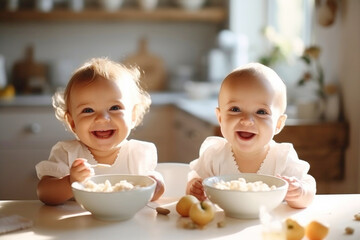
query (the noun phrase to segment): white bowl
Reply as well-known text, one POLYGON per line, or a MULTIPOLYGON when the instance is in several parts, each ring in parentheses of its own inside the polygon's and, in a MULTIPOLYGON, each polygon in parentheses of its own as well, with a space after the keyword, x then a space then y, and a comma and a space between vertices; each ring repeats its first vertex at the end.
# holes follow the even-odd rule
POLYGON ((288 188, 288 184, 285 180, 273 176, 256 174, 254 173, 242 173, 244 174, 228 175, 210 177, 203 180, 205 191, 209 199, 223 209, 226 215, 230 217, 244 219, 250 219, 259 218, 259 211, 261 206, 264 206, 269 211, 279 206, 284 199, 288 188), (277 189, 268 191, 259 191, 255 192, 247 191, 246 192, 235 190, 223 190, 215 188, 214 184, 222 180, 226 181, 235 180, 239 178, 244 178, 248 182, 252 182, 261 181, 270 186, 275 185, 277 189))
POLYGON ((99 175, 91 177, 90 180, 98 184, 103 183, 108 179, 113 186, 121 180, 126 180, 134 185, 140 185, 141 187, 130 190, 113 192, 92 192, 84 189, 84 184, 75 181, 72 185, 72 189, 76 201, 85 209, 92 213, 94 217, 101 220, 114 221, 118 221, 127 220, 131 218, 149 202, 153 196, 156 184, 155 180, 147 176, 137 175, 129 175, 115 174, 111 175, 99 175))
POLYGON ((206 0, 177 0, 177 4, 182 8, 186 10, 193 11, 198 10, 203 7, 204 3, 205 5, 206 0))
POLYGON ((99 2, 103 9, 104 9, 109 12, 114 12, 120 9, 123 4, 123 1, 125 0, 99 0, 99 2))

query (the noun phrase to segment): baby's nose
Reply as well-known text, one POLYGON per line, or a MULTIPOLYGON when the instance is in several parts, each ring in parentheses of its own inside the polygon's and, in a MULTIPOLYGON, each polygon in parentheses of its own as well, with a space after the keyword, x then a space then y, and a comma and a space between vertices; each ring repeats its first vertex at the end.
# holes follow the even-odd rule
POLYGON ((99 112, 96 117, 96 121, 106 121, 110 120, 110 115, 105 111, 103 112, 99 112))
POLYGON ((254 124, 253 117, 249 114, 244 114, 241 116, 240 123, 245 126, 250 126, 254 124))

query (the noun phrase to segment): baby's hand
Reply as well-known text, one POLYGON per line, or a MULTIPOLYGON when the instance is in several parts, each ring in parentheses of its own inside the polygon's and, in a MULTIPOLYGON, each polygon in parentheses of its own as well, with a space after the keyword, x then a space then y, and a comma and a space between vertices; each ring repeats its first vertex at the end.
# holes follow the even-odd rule
POLYGON ((196 178, 198 179, 194 179, 191 185, 189 191, 190 189, 190 194, 196 197, 201 201, 203 201, 207 198, 205 194, 203 185, 202 184, 202 179, 200 178, 196 178))
POLYGON ((72 183, 76 181, 81 182, 85 180, 86 178, 90 177, 93 173, 93 171, 87 162, 87 160, 82 158, 77 158, 73 163, 70 170, 70 183, 72 183))
POLYGON ((285 197, 285 200, 288 201, 295 201, 299 199, 299 198, 303 196, 304 192, 301 182, 295 177, 281 176, 279 176, 279 177, 288 182, 289 185, 287 193, 285 197))

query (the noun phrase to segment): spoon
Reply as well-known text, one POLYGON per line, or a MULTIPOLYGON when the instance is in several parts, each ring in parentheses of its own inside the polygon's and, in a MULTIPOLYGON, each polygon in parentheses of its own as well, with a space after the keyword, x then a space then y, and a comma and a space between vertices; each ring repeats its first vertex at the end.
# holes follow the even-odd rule
POLYGON ((93 164, 89 166, 93 168, 99 167, 103 167, 108 168, 112 166, 108 164, 97 163, 99 164, 93 164))

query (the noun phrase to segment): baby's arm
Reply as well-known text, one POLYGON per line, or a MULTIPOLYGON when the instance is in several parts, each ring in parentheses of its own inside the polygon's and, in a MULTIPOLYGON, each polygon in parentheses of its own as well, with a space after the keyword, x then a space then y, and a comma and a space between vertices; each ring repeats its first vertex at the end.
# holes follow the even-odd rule
POLYGON ((202 179, 200 178, 194 178, 187 183, 186 194, 188 194, 192 195, 196 197, 201 201, 203 201, 207 198, 205 194, 203 185, 202 184, 202 179))
POLYGON ((149 176, 152 178, 156 181, 156 186, 153 197, 151 200, 151 201, 155 201, 161 197, 165 190, 165 187, 163 182, 155 177, 156 176, 149 176))
POLYGON ((71 184, 76 181, 81 181, 85 180, 89 175, 90 177, 91 172, 90 168, 85 164, 87 160, 83 159, 78 159, 74 161, 70 170, 70 174, 61 178, 58 178, 50 176, 46 176, 42 177, 37 187, 37 192, 39 199, 43 202, 48 205, 56 205, 61 204, 73 197, 72 189, 71 188, 71 184))
POLYGON ((290 207, 297 208, 305 208, 310 205, 311 201, 312 202, 316 192, 316 189, 312 186, 314 186, 315 182, 314 178, 312 176, 308 175, 309 176, 306 180, 301 181, 295 177, 281 176, 281 178, 288 182, 289 185, 287 195, 286 193, 285 199, 290 207))

